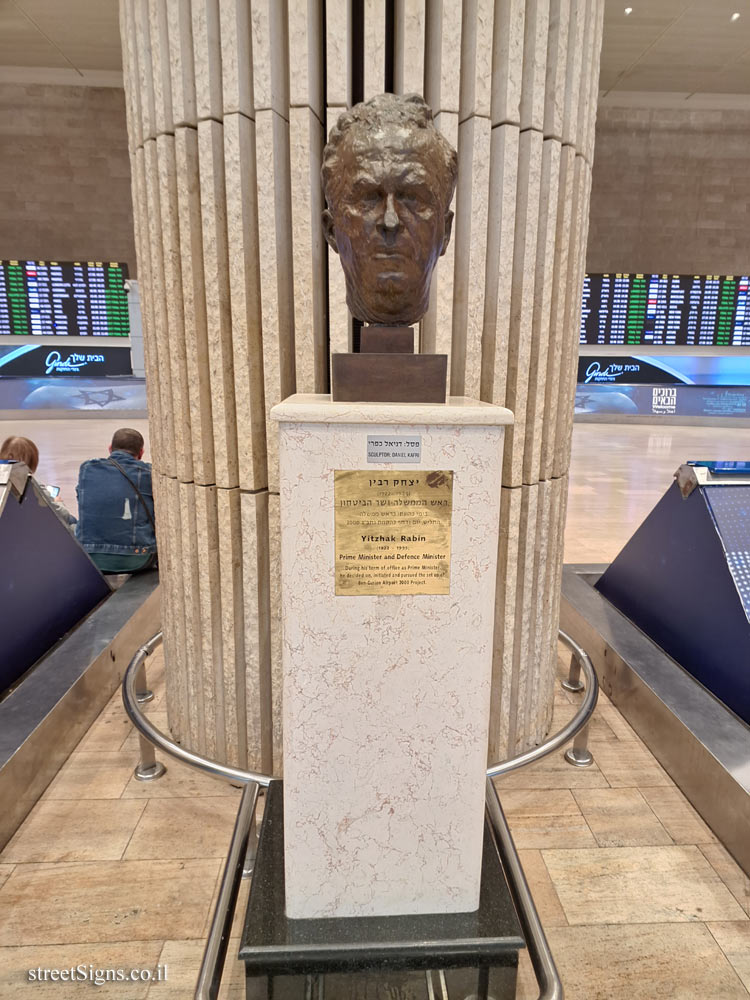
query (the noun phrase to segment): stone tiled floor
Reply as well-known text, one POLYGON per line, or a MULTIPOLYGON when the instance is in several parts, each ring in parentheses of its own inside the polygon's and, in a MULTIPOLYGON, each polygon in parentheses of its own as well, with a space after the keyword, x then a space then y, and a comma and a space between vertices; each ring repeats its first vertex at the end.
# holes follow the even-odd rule
MULTIPOLYGON (((498 780, 498 789, 570 1000, 741 1000, 750 996, 750 883, 613 706, 602 697, 592 725, 591 744, 596 763, 586 770, 569 767, 560 754, 498 780)), ((0 857, 0 998, 74 999, 91 995, 90 984, 28 983, 28 969, 85 966, 122 969, 167 967, 167 982, 102 985, 93 995, 111 1000, 185 1000, 192 995, 240 792, 169 761, 166 777, 151 784, 132 779, 138 749, 117 693, 0 857)), ((747 431, 676 427, 656 433, 651 427, 576 426, 566 544, 568 561, 609 561, 662 494, 675 467, 686 458, 741 457, 747 431)), ((158 695, 148 710, 158 725, 167 726, 160 652, 149 659, 149 680, 158 695)), ((95 443, 108 440, 112 429, 104 420, 78 434, 70 464, 89 456, 95 443)), ((230 959, 220 997, 233 1000, 244 996, 240 963, 230 959)), ((577 697, 557 688, 554 727, 559 728, 576 711, 577 697)), ((518 1000, 532 1000, 539 994, 526 957, 519 976, 518 1000)), ((229 948, 236 950, 240 922, 236 919, 229 948)))
MULTIPOLYGON (((499 780, 497 786, 535 899, 570 1000, 726 1000, 746 997, 750 991, 750 883, 617 711, 603 696, 596 712, 590 745, 596 762, 589 769, 572 769, 558 755, 499 780)), ((563 724, 575 709, 576 696, 557 689, 554 728, 563 724)), ((518 1000, 533 1000, 539 993, 527 960, 522 963, 518 1000)))
MULTIPOLYGON (((750 994, 750 883, 612 705, 603 697, 592 725, 591 745, 596 763, 586 770, 569 767, 559 754, 499 780, 497 787, 570 1000, 740 1000, 750 994)), ((135 988, 116 984, 100 987, 97 996, 183 1000, 192 994, 240 792, 169 761, 166 777, 151 784, 132 780, 137 751, 117 693, 0 858, 0 997, 83 997, 91 987, 28 984, 28 968, 59 968, 82 964, 122 968, 167 966, 168 981, 135 988)), ((149 661, 149 680, 158 695, 148 713, 164 726, 162 656, 158 650, 149 661)), ((230 959, 221 996, 226 1000, 243 997, 242 967, 230 959)), ((554 728, 562 726, 575 712, 578 696, 559 690, 556 695, 554 728)), ((527 959, 522 962, 518 1000, 532 1000, 539 994, 527 959)), ((232 947, 236 949, 240 920, 235 920, 232 947)), ((560 671, 563 676, 567 661, 561 648, 560 671)))

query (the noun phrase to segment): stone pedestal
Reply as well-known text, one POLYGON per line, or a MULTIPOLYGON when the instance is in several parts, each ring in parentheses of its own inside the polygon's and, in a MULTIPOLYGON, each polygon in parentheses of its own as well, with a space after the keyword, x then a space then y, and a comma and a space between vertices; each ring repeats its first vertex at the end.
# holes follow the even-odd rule
POLYGON ((323 395, 296 395, 271 410, 280 431, 286 907, 289 918, 307 918, 465 912, 478 907, 490 698, 494 608, 504 429, 513 420, 509 410, 465 398, 452 398, 447 405, 334 403, 323 395), (417 564, 441 530, 425 496, 407 484, 452 481, 449 570, 441 581, 407 583, 419 592, 346 594, 346 575, 337 574, 335 524, 342 533, 346 519, 335 515, 335 472, 361 469, 364 495, 348 504, 378 502, 378 483, 404 483, 407 491, 395 510, 417 510, 406 535, 374 517, 372 533, 363 532, 361 552, 376 554, 372 540, 381 540, 391 568, 371 576, 365 591, 420 577, 416 569, 398 570, 401 539, 417 564), (372 459, 405 441, 419 442, 419 461, 372 459), (386 442, 384 449, 373 449, 373 440, 386 442), (426 538, 424 550, 413 539, 426 538))
POLYGON ((378 918, 305 920, 302 924, 287 917, 284 888, 284 827, 282 782, 272 781, 268 791, 238 959, 246 965, 246 1000, 301 1000, 312 997, 341 1000, 429 1000, 435 996, 503 1000, 515 1000, 519 950, 525 947, 521 930, 489 824, 485 824, 482 852, 482 874, 479 906, 476 912, 378 918))

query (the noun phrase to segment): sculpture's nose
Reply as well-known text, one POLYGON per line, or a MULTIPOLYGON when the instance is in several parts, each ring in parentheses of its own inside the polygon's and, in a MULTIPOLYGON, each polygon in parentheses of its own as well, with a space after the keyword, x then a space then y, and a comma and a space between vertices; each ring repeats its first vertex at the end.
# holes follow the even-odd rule
POLYGON ((383 225, 384 229, 388 231, 395 231, 400 226, 400 220, 396 211, 394 198, 392 193, 387 194, 383 225))

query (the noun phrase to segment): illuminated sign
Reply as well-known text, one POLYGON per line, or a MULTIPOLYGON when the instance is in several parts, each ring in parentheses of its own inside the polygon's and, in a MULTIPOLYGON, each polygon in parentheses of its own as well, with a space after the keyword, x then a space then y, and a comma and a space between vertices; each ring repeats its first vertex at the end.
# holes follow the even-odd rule
POLYGON ((640 346, 661 345, 750 346, 750 313, 748 307, 750 275, 680 275, 633 273, 603 273, 585 275, 582 297, 580 344, 640 346))
POLYGON ((91 336, 128 337, 130 330, 125 282, 128 276, 127 264, 117 262, 72 262, 1 260, 0 265, 0 335, 91 336))
POLYGON ((593 382, 597 383, 621 381, 626 382, 633 381, 635 376, 640 373, 640 364, 625 363, 627 364, 609 363, 603 369, 601 361, 597 360, 587 363, 588 359, 582 359, 585 369, 582 380, 579 376, 579 380, 587 384, 593 382))
POLYGON ((74 350, 61 350, 38 344, 25 344, 20 347, 0 346, 0 377, 11 376, 31 377, 36 376, 78 376, 126 375, 132 373, 131 353, 128 347, 103 347, 96 351, 87 351, 79 347, 74 350))
POLYGON ((104 365, 105 359, 104 354, 85 354, 73 353, 63 360, 59 351, 53 351, 48 354, 45 363, 47 367, 45 374, 78 374, 83 368, 98 365, 104 365))
POLYGON ((670 384, 682 382, 690 383, 691 379, 675 368, 671 357, 613 357, 588 355, 579 357, 578 383, 583 385, 600 384, 670 384))
POLYGON ((750 418, 750 387, 733 387, 684 385, 626 385, 582 384, 576 389, 575 412, 580 418, 589 415, 622 417, 651 415, 652 416, 731 417, 750 418))
POLYGON ((720 355, 665 354, 620 356, 587 354, 579 357, 577 381, 581 385, 608 384, 664 384, 750 386, 750 354, 720 355))

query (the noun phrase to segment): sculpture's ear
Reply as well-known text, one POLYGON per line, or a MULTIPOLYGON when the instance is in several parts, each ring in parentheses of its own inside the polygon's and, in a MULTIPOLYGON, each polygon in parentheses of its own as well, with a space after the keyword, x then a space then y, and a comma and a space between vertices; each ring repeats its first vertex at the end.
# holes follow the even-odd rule
POLYGON ((330 210, 326 208, 322 214, 322 219, 325 238, 330 247, 337 253, 339 252, 335 237, 333 218, 330 210))
POLYGON ((441 256, 445 253, 450 240, 452 229, 452 225, 454 214, 452 210, 448 210, 445 215, 444 234, 440 255, 441 256))

